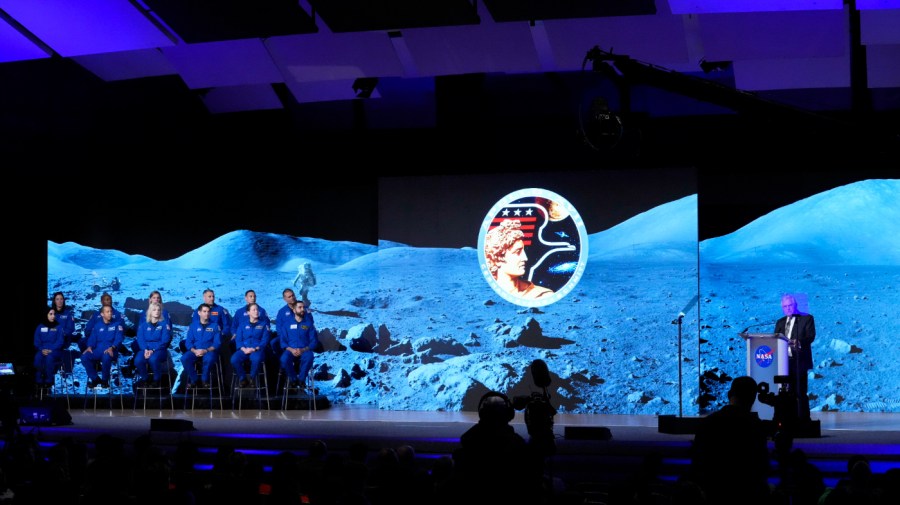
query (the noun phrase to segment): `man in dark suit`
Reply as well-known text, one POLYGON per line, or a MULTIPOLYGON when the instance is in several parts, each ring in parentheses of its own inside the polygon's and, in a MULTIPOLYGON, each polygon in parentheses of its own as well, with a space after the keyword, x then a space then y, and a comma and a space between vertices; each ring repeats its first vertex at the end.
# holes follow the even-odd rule
POLYGON ((805 422, 810 420, 809 400, 807 392, 808 386, 808 372, 813 366, 811 347, 816 335, 815 324, 813 316, 799 312, 797 308, 797 301, 793 295, 787 294, 782 297, 782 308, 785 316, 777 321, 775 327, 775 333, 784 334, 789 340, 789 384, 798 401, 798 409, 797 413, 799 422, 805 422))

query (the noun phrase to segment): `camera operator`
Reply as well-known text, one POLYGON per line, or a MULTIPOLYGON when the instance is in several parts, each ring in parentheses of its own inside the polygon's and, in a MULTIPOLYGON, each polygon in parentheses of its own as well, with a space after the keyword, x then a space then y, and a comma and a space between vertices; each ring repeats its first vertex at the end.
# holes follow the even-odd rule
POLYGON ((507 503, 526 504, 540 504, 544 502, 542 485, 543 457, 509 424, 515 416, 515 411, 507 395, 492 391, 485 394, 479 402, 479 421, 460 437, 461 446, 454 455, 459 483, 456 490, 466 503, 487 504, 507 503))
POLYGON ((751 410, 757 396, 757 383, 752 377, 742 376, 734 379, 728 392, 729 404, 701 420, 692 445, 691 479, 704 489, 710 504, 750 504, 765 503, 769 496, 767 480, 770 471, 766 432, 757 413, 751 410))

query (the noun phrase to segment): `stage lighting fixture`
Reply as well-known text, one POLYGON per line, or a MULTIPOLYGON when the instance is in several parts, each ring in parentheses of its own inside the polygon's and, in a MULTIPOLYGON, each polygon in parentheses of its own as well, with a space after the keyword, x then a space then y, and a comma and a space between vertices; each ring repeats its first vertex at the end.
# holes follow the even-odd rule
POLYGON ((579 120, 581 132, 586 143, 595 150, 601 151, 614 148, 620 141, 624 132, 623 122, 619 115, 609 109, 607 99, 600 97, 595 97, 579 110, 579 120))
POLYGON ((353 91, 356 93, 356 98, 370 98, 378 83, 378 78, 374 77, 363 77, 355 79, 355 80, 352 86, 353 91))

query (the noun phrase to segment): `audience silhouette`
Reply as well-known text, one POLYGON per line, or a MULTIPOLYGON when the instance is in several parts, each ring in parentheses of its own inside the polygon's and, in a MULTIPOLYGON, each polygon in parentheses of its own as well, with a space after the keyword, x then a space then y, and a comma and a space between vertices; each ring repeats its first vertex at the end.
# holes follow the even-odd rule
POLYGON ((705 491, 710 504, 724 504, 741 503, 756 504, 765 502, 770 496, 767 480, 770 470, 766 431, 757 414, 751 410, 757 395, 757 382, 748 376, 734 378, 728 393, 729 404, 718 411, 702 419, 693 441, 691 478, 697 481, 705 491))
POLYGON ((132 443, 106 433, 96 437, 92 446, 67 438, 55 444, 40 444, 35 434, 18 432, 3 445, 0 462, 0 504, 87 503, 194 505, 220 505, 227 502, 253 505, 309 504, 314 505, 451 504, 540 504, 544 505, 625 504, 683 504, 752 503, 756 505, 851 504, 896 504, 900 485, 900 468, 893 468, 882 474, 874 473, 866 456, 850 456, 846 472, 833 487, 825 489, 821 471, 811 464, 803 452, 782 441, 771 455, 777 466, 770 479, 772 491, 752 499, 743 493, 756 481, 743 479, 731 489, 706 484, 707 479, 695 479, 696 474, 686 474, 673 481, 664 478, 662 455, 649 452, 631 474, 622 480, 598 479, 592 488, 607 492, 572 492, 550 495, 541 491, 539 482, 525 482, 535 471, 524 457, 517 463, 510 459, 528 448, 525 440, 504 429, 506 416, 481 423, 492 415, 484 411, 477 430, 473 426, 452 457, 420 458, 412 445, 385 446, 373 451, 361 440, 340 451, 330 451, 323 440, 313 440, 305 452, 282 451, 272 456, 271 470, 266 471, 261 460, 230 447, 218 447, 211 470, 201 468, 201 447, 190 441, 180 441, 170 455, 147 435, 138 436, 132 443), (485 465, 475 458, 483 456, 499 466, 485 465))

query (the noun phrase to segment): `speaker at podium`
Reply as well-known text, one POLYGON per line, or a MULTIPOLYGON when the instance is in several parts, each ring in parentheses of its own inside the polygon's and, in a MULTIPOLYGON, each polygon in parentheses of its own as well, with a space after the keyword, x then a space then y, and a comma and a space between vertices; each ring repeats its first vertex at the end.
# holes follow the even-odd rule
MULTIPOLYGON (((746 361, 747 375, 756 380, 757 384, 764 382, 768 383, 771 391, 777 390, 774 379, 776 375, 787 375, 789 366, 788 339, 783 334, 765 333, 748 333, 744 332, 739 334, 746 342, 746 361)), ((769 420, 774 418, 774 407, 761 402, 755 401, 752 410, 758 413, 760 419, 769 420)))

